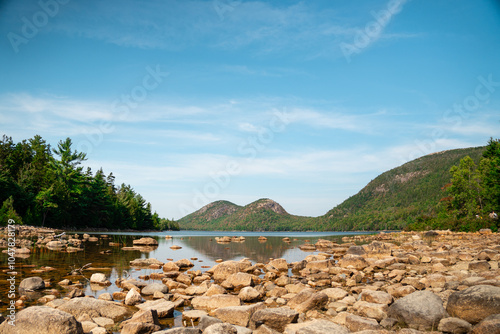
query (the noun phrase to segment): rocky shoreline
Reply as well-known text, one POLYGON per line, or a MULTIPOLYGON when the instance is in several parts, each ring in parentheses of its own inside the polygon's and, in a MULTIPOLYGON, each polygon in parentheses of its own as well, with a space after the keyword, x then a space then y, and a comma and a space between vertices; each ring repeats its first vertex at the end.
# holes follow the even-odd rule
MULTIPOLYGON (((67 279, 56 283, 68 291, 63 298, 59 298, 45 287, 51 283, 36 276, 24 279, 19 286, 20 299, 16 300, 15 327, 10 322, 9 314, 3 314, 0 333, 87 333, 98 334, 118 332, 124 334, 192 334, 238 333, 243 334, 285 333, 290 334, 340 333, 381 334, 390 333, 413 334, 427 332, 489 334, 500 333, 500 235, 489 230, 483 230, 478 233, 455 233, 444 231, 383 233, 342 238, 342 244, 320 239, 317 243, 302 245, 300 249, 320 252, 305 256, 303 261, 288 263, 283 259, 271 259, 266 263, 253 263, 247 259, 239 261, 224 261, 205 271, 190 269, 194 266, 190 259, 181 259, 175 262, 164 259, 137 259, 130 262, 130 267, 149 268, 155 271, 138 279, 121 279, 110 283, 104 273, 94 273, 90 278, 90 284, 115 285, 121 290, 112 294, 103 292, 98 299, 84 295, 81 284, 67 279), (162 319, 171 318, 175 310, 182 311, 183 327, 163 328, 162 319), (35 306, 24 307, 23 301, 42 290, 35 306)), ((17 236, 16 249, 29 249, 28 237, 38 237, 37 245, 78 249, 78 235, 54 238, 60 231, 24 227, 17 236)), ((152 245, 157 241, 151 238, 142 238, 133 244, 143 248, 152 245)))

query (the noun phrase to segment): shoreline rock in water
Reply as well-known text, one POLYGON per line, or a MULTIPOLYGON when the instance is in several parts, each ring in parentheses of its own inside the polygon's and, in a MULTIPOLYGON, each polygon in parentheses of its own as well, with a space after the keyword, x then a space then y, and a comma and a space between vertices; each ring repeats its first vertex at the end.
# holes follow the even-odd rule
MULTIPOLYGON (((341 244, 321 239, 315 244, 307 244, 307 249, 315 249, 319 254, 304 254, 303 261, 288 263, 283 259, 271 259, 266 263, 253 263, 247 259, 221 262, 205 272, 190 270, 192 263, 186 259, 170 262, 165 259, 148 259, 147 264, 142 261, 131 261, 130 266, 148 266, 158 271, 147 275, 156 281, 121 279, 114 283, 123 290, 112 295, 104 294, 97 299, 85 297, 75 289, 64 299, 52 299, 46 303, 46 307, 32 306, 18 312, 18 329, 34 325, 30 321, 39 314, 52 318, 65 333, 104 333, 112 331, 123 333, 204 333, 273 333, 304 334, 308 333, 413 334, 428 332, 439 333, 500 333, 500 235, 496 233, 454 233, 447 231, 433 231, 433 233, 403 232, 344 237, 341 244), (174 310, 182 311, 184 327, 164 328, 158 320, 172 317, 174 310)), ((0 326, 0 333, 13 333, 5 320, 0 326)), ((18 333, 28 333, 19 329, 18 333)))

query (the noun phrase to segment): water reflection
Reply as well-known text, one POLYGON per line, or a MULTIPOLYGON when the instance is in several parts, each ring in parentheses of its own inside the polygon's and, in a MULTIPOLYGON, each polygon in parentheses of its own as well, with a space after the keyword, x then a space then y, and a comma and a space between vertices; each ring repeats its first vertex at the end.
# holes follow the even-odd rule
MULTIPOLYGON (((129 262, 138 258, 155 258, 162 262, 167 262, 169 258, 175 261, 186 258, 191 260, 195 265, 193 269, 205 271, 216 264, 215 260, 237 260, 248 257, 252 262, 266 262, 271 258, 284 258, 289 262, 301 260, 312 252, 303 252, 297 247, 308 240, 313 244, 320 238, 340 243, 342 237, 354 233, 311 233, 287 232, 277 233, 237 232, 238 236, 245 235, 245 242, 216 243, 215 236, 235 236, 230 232, 177 231, 160 233, 107 233, 108 237, 103 238, 96 232, 93 239, 82 242, 81 251, 71 252, 34 247, 28 258, 16 257, 15 269, 16 288, 26 277, 39 276, 52 283, 44 290, 44 294, 51 293, 51 289, 56 289, 63 297, 70 291, 57 283, 65 279, 81 283, 86 295, 98 296, 106 292, 112 293, 120 290, 113 284, 108 286, 90 285, 89 280, 91 275, 96 272, 103 272, 109 281, 114 283, 117 278, 128 277, 139 278, 139 276, 163 271, 162 269, 130 268, 129 262), (158 242, 158 247, 133 247, 133 240, 144 236, 155 238, 158 242), (265 234, 267 242, 259 242, 258 237, 265 234), (170 249, 174 244, 182 247, 176 250, 170 249), (283 241, 284 236, 291 238, 289 243, 283 241), (165 238, 166 234, 173 236, 170 240, 165 238)), ((10 272, 6 253, 0 253, 0 312, 5 312, 10 300, 8 296, 10 272)), ((20 297, 16 292, 16 300, 20 297)))

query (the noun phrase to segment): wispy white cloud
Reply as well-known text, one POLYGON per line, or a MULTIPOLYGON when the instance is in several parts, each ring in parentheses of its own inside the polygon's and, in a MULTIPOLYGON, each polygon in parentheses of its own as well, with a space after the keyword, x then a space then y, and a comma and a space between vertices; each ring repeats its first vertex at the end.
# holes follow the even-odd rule
MULTIPOLYGON (((95 1, 73 2, 67 5, 65 13, 52 22, 49 28, 53 31, 62 32, 72 36, 82 36, 87 38, 100 40, 120 46, 151 49, 181 50, 190 47, 202 45, 206 47, 220 49, 240 49, 252 46, 252 53, 258 55, 286 52, 288 57, 293 50, 294 56, 304 59, 323 57, 335 58, 342 56, 338 46, 341 42, 355 37, 360 28, 350 26, 343 18, 344 14, 340 11, 326 10, 318 11, 313 4, 302 2, 281 5, 260 1, 242 1, 221 17, 214 6, 214 1, 176 0, 166 1, 156 0, 140 2, 129 0, 121 1, 119 7, 112 3, 95 1)), ((257 71, 237 66, 229 70, 255 75, 276 75, 265 71, 257 71)), ((396 33, 382 34, 376 38, 392 39, 413 38, 413 34, 396 33)))

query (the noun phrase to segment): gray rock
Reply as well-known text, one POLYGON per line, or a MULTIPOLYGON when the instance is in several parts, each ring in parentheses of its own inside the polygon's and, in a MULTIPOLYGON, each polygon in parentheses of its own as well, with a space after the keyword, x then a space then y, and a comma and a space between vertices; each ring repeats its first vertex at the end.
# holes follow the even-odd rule
POLYGON ((316 292, 312 289, 305 289, 288 301, 287 307, 288 306, 293 309, 300 313, 304 313, 310 310, 315 309, 321 309, 325 307, 328 302, 329 298, 325 293, 320 292, 316 292))
POLYGON ((11 319, 9 318, 0 325, 0 334, 25 334, 29 333, 44 334, 64 333, 67 334, 84 334, 81 323, 77 321, 73 315, 50 307, 42 306, 33 306, 22 310, 17 313, 15 319, 15 327, 7 322, 11 319))
POLYGON ((160 331, 154 332, 151 334, 200 334, 202 333, 200 329, 196 328, 186 328, 178 327, 180 328, 176 328, 160 331))
POLYGON ((91 317, 106 317, 111 319, 116 322, 120 321, 129 316, 130 316, 131 312, 128 308, 118 303, 98 299, 82 297, 78 297, 69 300, 57 308, 60 310, 71 314, 77 318, 85 314, 91 317))
POLYGON ((121 330, 119 334, 147 334, 155 332, 157 332, 162 328, 158 325, 157 325, 150 323, 136 322, 132 322, 124 325, 121 330))
POLYGON ((490 265, 487 261, 471 261, 468 266, 469 271, 486 271, 490 270, 491 266, 490 265))
POLYGON ((175 303, 168 301, 164 299, 160 299, 152 301, 147 301, 144 303, 136 305, 139 309, 147 311, 148 310, 156 310, 157 313, 159 318, 163 318, 165 317, 172 316, 175 308, 175 303))
POLYGON ((455 292, 448 298, 447 310, 450 315, 467 321, 472 324, 476 324, 490 315, 500 313, 500 287, 496 287, 488 285, 476 285, 461 291, 455 292))
POLYGON ((365 254, 367 254, 366 253, 365 249, 361 246, 352 246, 347 249, 346 254, 354 255, 358 255, 361 256, 365 254))
POLYGON ((472 328, 472 325, 466 321, 461 319, 452 317, 447 317, 449 318, 445 318, 441 319, 440 324, 439 322, 438 330, 442 332, 456 334, 465 334, 470 332, 472 328))
POLYGON ((139 292, 138 293, 135 289, 131 289, 126 295, 124 303, 130 306, 135 305, 142 302, 142 297, 139 292))
POLYGON ((213 324, 207 327, 203 332, 203 334, 237 334, 237 330, 233 325, 226 323, 216 323, 218 324, 213 324))
POLYGON ((299 313, 287 307, 280 308, 270 308, 256 311, 252 316, 250 322, 250 328, 256 329, 263 324, 279 332, 283 332, 285 328, 288 324, 296 322, 298 318, 299 313))
POLYGON ((152 295, 157 291, 161 292, 165 294, 168 293, 168 287, 162 283, 158 283, 157 282, 149 284, 142 289, 141 292, 144 295, 152 295))
POLYGON ((208 316, 202 316, 199 321, 198 326, 199 329, 203 331, 206 328, 213 324, 222 323, 222 321, 214 317, 208 316))
POLYGON ((315 320, 296 324, 291 324, 286 327, 284 334, 341 334, 345 334, 349 333, 348 329, 342 326, 329 321, 323 320, 315 320))
POLYGON ((398 300, 389 307, 388 316, 396 319, 405 323, 412 328, 428 330, 437 328, 438 325, 441 319, 446 316, 446 310, 444 309, 442 300, 432 292, 426 290, 424 291, 417 291, 398 300))
POLYGON ((241 289, 238 295, 239 298, 243 301, 252 301, 257 299, 260 298, 261 295, 255 288, 251 287, 243 287, 245 288, 241 289))
POLYGON ((383 329, 375 319, 373 319, 359 316, 351 314, 350 314, 346 316, 345 321, 346 319, 345 324, 348 329, 353 332, 356 332, 364 330, 378 330, 383 329))
POLYGON ((258 303, 250 305, 242 306, 236 306, 219 308, 213 313, 216 317, 224 322, 244 327, 248 326, 251 316, 257 311, 266 307, 263 303, 258 303))
POLYGON ((42 278, 40 277, 28 277, 30 278, 23 279, 20 284, 19 287, 19 291, 33 291, 40 290, 45 288, 45 284, 42 278))

